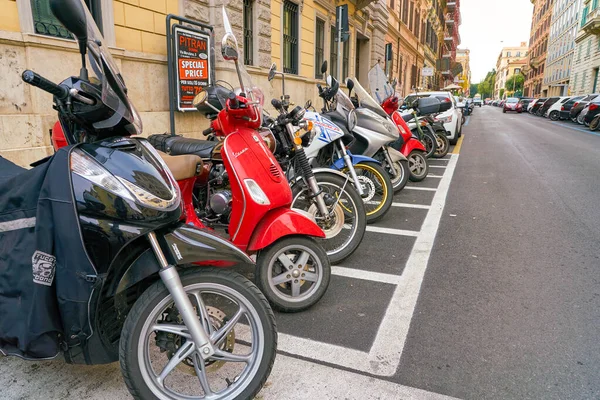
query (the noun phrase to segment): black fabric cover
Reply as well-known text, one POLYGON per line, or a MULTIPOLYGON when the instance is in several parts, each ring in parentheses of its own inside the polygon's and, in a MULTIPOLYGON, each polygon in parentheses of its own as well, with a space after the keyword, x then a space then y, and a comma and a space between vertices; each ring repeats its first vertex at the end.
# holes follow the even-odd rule
POLYGON ((78 219, 73 202, 69 166, 68 147, 60 150, 46 162, 30 170, 25 170, 0 157, 0 351, 7 355, 16 355, 31 359, 42 359, 56 356, 63 342, 71 345, 91 335, 88 316, 88 305, 93 285, 85 276, 95 276, 96 272, 87 255, 80 235, 78 219))

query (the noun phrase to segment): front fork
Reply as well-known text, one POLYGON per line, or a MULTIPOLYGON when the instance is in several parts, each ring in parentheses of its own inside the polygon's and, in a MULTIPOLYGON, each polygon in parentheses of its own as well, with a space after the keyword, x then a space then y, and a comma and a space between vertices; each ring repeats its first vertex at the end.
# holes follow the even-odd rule
POLYGON ((394 164, 390 156, 386 145, 382 149, 386 161, 389 166, 389 169, 394 178, 398 176, 398 174, 395 167, 394 168, 394 164))
POLYGON ((168 263, 163 251, 159 244, 154 232, 150 232, 147 236, 150 242, 153 251, 160 264, 161 268, 159 272, 159 275, 172 297, 177 308, 181 315, 194 343, 196 349, 203 359, 207 359, 215 353, 215 350, 206 331, 205 331, 193 306, 183 286, 176 268, 168 263))
POLYGON ((348 153, 341 140, 341 139, 337 141, 338 148, 335 148, 339 158, 343 158, 346 165, 349 171, 356 188, 359 193, 361 197, 365 197, 365 192, 361 183, 357 175, 353 164, 351 158, 348 153))

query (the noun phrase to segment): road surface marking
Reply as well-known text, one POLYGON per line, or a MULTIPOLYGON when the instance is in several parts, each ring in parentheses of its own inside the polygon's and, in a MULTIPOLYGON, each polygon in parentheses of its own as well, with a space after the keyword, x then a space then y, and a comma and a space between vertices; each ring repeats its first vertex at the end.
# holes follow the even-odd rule
POLYGON ((468 126, 468 125, 470 121, 471 117, 470 115, 466 117, 465 125, 464 123, 463 126, 468 126))
POLYGON ((403 236, 409 236, 416 237, 420 234, 419 233, 418 231, 414 231, 397 229, 387 228, 372 226, 367 226, 366 229, 367 232, 372 232, 389 234, 403 236))
POLYGON ((405 186, 404 190, 405 189, 413 190, 428 191, 432 191, 434 192, 438 189, 434 188, 419 187, 413 186, 405 186))
POLYGON ((447 166, 443 165, 434 165, 430 164, 429 167, 432 168, 447 168, 447 166))
POLYGON ((461 147, 463 142, 464 136, 464 135, 459 138, 457 143, 454 148, 452 154, 459 154, 460 152, 461 147))
MULTIPOLYGON (((285 353, 339 366, 352 370, 360 371, 379 376, 393 376, 398 368, 426 269, 444 208, 447 195, 459 155, 452 155, 438 189, 430 189, 436 192, 420 232, 404 231, 418 234, 416 240, 403 272, 398 278, 398 282, 378 330, 372 347, 369 352, 346 348, 342 346, 332 344, 284 334, 279 334, 279 350, 285 353)), ((352 273, 346 269, 337 269, 339 273, 352 273)), ((373 275, 380 278, 386 274, 373 275)), ((368 231, 376 227, 368 227, 368 231)), ((379 230, 387 228, 376 228, 379 230)))
POLYGON ((405 203, 392 203, 392 206, 397 207, 413 208, 418 209, 430 209, 430 206, 428 205, 415 204, 405 203))
POLYGON ((569 129, 574 130, 593 135, 600 136, 600 133, 595 132, 588 129, 587 130, 582 128, 571 126, 570 126, 567 124, 562 123, 558 122, 549 122, 552 124, 556 125, 569 129))
POLYGON ((427 177, 430 178, 442 178, 443 176, 432 174, 428 174, 427 177))
POLYGON ((400 275, 395 275, 375 272, 352 268, 347 268, 339 266, 332 266, 331 269, 333 275, 376 282, 392 284, 397 285, 400 280, 400 275))

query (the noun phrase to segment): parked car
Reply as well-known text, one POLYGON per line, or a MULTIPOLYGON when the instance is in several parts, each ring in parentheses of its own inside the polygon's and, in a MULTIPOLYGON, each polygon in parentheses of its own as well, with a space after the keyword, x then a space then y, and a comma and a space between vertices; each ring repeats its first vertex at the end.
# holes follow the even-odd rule
POLYGON ((537 111, 541 108, 547 99, 548 98, 540 98, 531 109, 530 112, 531 114, 536 115, 537 111))
POLYGON ((563 120, 568 119, 570 119, 570 111, 575 103, 585 98, 587 96, 575 96, 577 97, 572 97, 567 101, 560 107, 559 119, 563 120))
MULTIPOLYGON (((572 98, 564 95, 563 97, 559 97, 557 101, 552 104, 545 110, 544 115, 546 117, 547 117, 553 121, 555 121, 559 120, 560 116, 560 111, 564 104, 572 98)), ((545 104, 544 107, 546 106, 545 104)))
POLYGON ((546 113, 550 107, 560 100, 560 97, 549 97, 539 109, 537 113, 538 116, 546 116, 546 113))
POLYGON ((519 102, 522 106, 523 111, 527 111, 529 106, 530 102, 534 100, 535 99, 529 98, 521 98, 519 101, 519 102))
MULTIPOLYGON (((582 110, 586 107, 589 102, 593 100, 600 95, 598 94, 590 94, 583 99, 575 103, 571 109, 569 118, 574 122, 578 122, 578 118, 582 110)), ((583 124, 583 121, 580 123, 583 124)))
POLYGON ((588 105, 588 109, 587 113, 584 117, 584 125, 589 126, 594 117, 600 113, 600 96, 592 100, 588 105))
POLYGON ((538 103, 540 99, 533 99, 529 104, 527 110, 527 112, 531 113, 532 108, 538 103))
POLYGON ((462 133, 462 112, 458 106, 454 97, 450 92, 442 91, 436 92, 421 92, 417 94, 410 94, 405 99, 405 104, 412 104, 417 97, 428 97, 433 96, 438 98, 442 101, 449 101, 453 104, 450 109, 442 113, 438 114, 435 118, 439 121, 443 123, 446 134, 451 144, 456 144, 462 133))
POLYGON ((473 100, 473 104, 476 106, 481 107, 482 105, 482 99, 479 97, 475 97, 473 100))
POLYGON ((585 118, 589 111, 589 108, 592 103, 590 102, 587 104, 586 104, 579 114, 576 119, 576 122, 581 125, 583 125, 585 122, 585 118))
POLYGON ((507 99, 503 106, 503 113, 510 111, 516 112, 520 114, 523 110, 522 106, 519 102, 519 98, 512 97, 507 99))

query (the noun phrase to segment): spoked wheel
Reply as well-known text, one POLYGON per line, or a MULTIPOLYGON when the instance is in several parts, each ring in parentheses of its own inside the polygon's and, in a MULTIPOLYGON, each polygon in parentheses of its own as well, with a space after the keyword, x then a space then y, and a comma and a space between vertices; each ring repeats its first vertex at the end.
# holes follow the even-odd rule
POLYGON ((345 178, 331 173, 316 173, 315 177, 320 191, 322 191, 329 212, 327 216, 321 215, 316 203, 316 199, 302 179, 298 179, 292 186, 293 199, 292 208, 303 210, 314 216, 317 224, 322 228, 326 236, 324 239, 315 239, 324 248, 332 264, 338 263, 353 253, 359 246, 366 230, 367 223, 364 203, 356 189, 352 184, 349 178, 345 178))
POLYGON ((423 152, 414 150, 408 156, 409 165, 411 173, 410 174, 410 180, 414 182, 419 182, 426 178, 428 171, 428 163, 425 157, 423 152))
POLYGON ((305 310, 318 302, 325 293, 329 284, 331 271, 329 259, 326 253, 314 239, 300 236, 282 238, 258 254, 256 266, 256 280, 258 285, 275 309, 285 312, 295 312, 305 310))
POLYGON ((172 297, 161 280, 151 285, 136 302, 127 317, 120 337, 120 364, 124 379, 133 397, 137 399, 252 399, 263 386, 271 371, 276 355, 277 337, 274 315, 266 299, 256 286, 242 276, 232 271, 206 268, 188 268, 180 274, 182 284, 215 350, 214 355, 205 359, 194 343, 172 297))
POLYGON ((367 218, 367 223, 372 223, 381 219, 388 212, 391 207, 393 199, 393 185, 389 175, 380 164, 372 162, 361 162, 353 166, 363 189, 366 195, 363 199, 365 206, 365 210, 367 218))
POLYGON ((436 136, 437 148, 433 156, 435 158, 441 158, 447 155, 449 148, 450 144, 449 141, 444 130, 444 132, 436 132, 435 135, 436 136))
POLYGON ((549 115, 549 119, 553 121, 555 121, 559 120, 559 111, 553 110, 549 115))
POLYGON ((430 126, 426 126, 423 130, 423 138, 421 141, 424 146, 426 150, 426 158, 430 158, 434 155, 437 150, 437 142, 435 137, 435 133, 430 126))
POLYGON ((386 161, 385 167, 391 180, 394 193, 401 191, 406 185, 409 179, 410 174, 410 170, 408 160, 402 160, 395 162, 390 167, 386 161), (391 168, 393 168, 396 175, 394 176, 391 171, 391 168))

